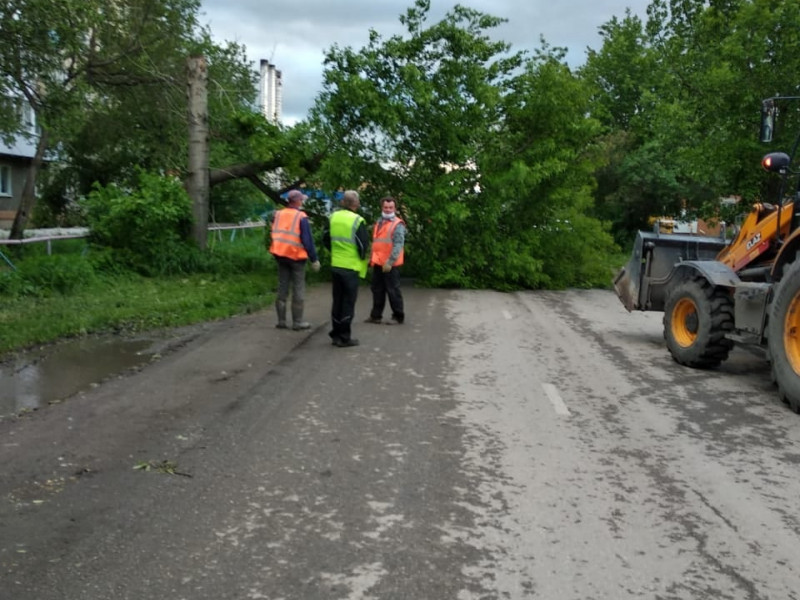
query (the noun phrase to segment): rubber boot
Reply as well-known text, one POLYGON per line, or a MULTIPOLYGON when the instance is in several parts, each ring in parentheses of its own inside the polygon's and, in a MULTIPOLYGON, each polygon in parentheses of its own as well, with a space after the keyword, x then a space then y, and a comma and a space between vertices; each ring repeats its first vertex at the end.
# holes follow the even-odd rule
POLYGON ((302 303, 292 301, 292 308, 293 330, 303 330, 310 329, 311 325, 310 323, 303 320, 304 307, 302 303))
POLYGON ((278 321, 275 328, 283 329, 287 328, 286 319, 286 301, 277 300, 275 305, 276 307, 277 317, 278 321))

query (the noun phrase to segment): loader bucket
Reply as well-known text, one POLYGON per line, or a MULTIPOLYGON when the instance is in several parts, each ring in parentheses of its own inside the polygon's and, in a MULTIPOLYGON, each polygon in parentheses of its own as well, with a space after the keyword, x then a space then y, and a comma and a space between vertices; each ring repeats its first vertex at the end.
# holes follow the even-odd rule
POLYGON ((626 264, 616 275, 613 280, 613 286, 618 296, 625 307, 629 312, 639 308, 639 304, 638 300, 641 281, 641 275, 643 268, 643 259, 644 241, 642 235, 643 232, 639 232, 635 241, 631 257, 626 264))
POLYGON ((629 261, 616 275, 613 280, 614 289, 627 310, 659 310, 663 303, 663 284, 668 281, 675 265, 684 261, 714 260, 727 243, 719 237, 698 236, 685 234, 667 234, 639 231, 629 261), (657 299, 651 296, 657 294, 657 299))

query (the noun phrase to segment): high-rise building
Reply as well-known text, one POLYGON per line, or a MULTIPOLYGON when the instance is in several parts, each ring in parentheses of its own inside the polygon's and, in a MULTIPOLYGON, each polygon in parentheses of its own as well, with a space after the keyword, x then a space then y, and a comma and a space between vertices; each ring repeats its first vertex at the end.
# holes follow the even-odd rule
POLYGON ((259 101, 262 112, 267 120, 272 123, 277 124, 281 121, 282 97, 282 78, 281 71, 277 69, 275 65, 266 60, 262 59, 260 62, 260 80, 259 101))

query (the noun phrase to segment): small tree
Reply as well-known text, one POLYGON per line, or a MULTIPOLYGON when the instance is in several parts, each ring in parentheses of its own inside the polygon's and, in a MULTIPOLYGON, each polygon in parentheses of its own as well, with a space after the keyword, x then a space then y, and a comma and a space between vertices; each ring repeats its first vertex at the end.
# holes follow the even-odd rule
POLYGON ((195 245, 191 243, 192 204, 180 181, 173 177, 167 177, 140 171, 137 186, 129 192, 114 184, 98 187, 84 200, 91 232, 90 241, 96 249, 113 249, 113 261, 144 275, 157 275, 184 272, 185 262, 191 256, 195 245))

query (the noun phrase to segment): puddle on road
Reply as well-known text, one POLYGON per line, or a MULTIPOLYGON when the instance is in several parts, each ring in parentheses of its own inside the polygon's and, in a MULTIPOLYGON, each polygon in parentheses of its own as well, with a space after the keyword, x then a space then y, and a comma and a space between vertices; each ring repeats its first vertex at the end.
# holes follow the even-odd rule
POLYGON ((6 363, 0 365, 0 418, 44 407, 51 403, 68 397, 88 388, 93 384, 126 370, 148 363, 156 353, 153 340, 143 339, 124 339, 80 338, 19 355, 6 363))

